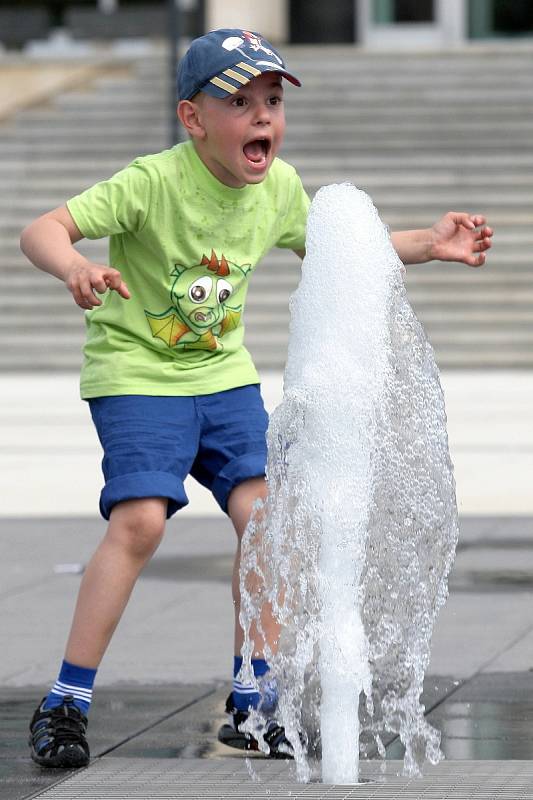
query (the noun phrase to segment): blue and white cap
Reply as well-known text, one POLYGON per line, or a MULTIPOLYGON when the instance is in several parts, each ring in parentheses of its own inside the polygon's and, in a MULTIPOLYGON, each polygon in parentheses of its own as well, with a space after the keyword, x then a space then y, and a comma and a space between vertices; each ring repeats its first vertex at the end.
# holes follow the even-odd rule
POLYGON ((296 86, 301 86, 301 82, 293 75, 287 71, 283 59, 270 43, 259 34, 251 31, 236 29, 218 29, 194 40, 178 66, 177 81, 178 99, 183 100, 191 99, 199 90, 218 98, 223 98, 234 94, 243 86, 262 73, 267 72, 279 73, 296 86))

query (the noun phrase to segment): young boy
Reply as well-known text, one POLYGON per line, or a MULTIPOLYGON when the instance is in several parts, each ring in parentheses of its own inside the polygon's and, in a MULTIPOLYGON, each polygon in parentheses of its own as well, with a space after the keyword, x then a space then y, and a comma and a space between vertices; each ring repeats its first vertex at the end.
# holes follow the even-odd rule
MULTIPOLYGON (((37 266, 64 281, 79 306, 87 311, 87 340, 81 380, 81 397, 87 401, 104 451, 105 484, 99 507, 110 526, 84 573, 63 663, 57 681, 38 707, 31 722, 30 745, 33 760, 46 767, 74 767, 88 764, 89 750, 85 734, 95 674, 141 570, 162 540, 166 519, 188 503, 183 483, 189 473, 211 490, 221 508, 231 517, 239 543, 256 498, 265 496, 266 416, 259 390, 259 377, 244 346, 242 317, 248 281, 257 262, 274 246, 290 248, 303 257, 308 198, 294 169, 277 158, 285 130, 282 77, 300 86, 274 48, 261 35, 240 29, 215 30, 193 42, 178 71, 179 117, 190 139, 160 154, 139 158, 109 180, 96 185, 33 222, 22 232, 21 247, 28 258, 37 266), (110 236, 110 266, 92 263, 72 246, 81 239, 110 236)), ((392 241, 404 264, 440 259, 482 266, 493 235, 481 216, 450 212, 430 229, 392 233, 392 241)), ((234 686, 227 704, 231 725, 223 740, 247 750, 257 743, 237 729, 260 698, 254 687, 238 681, 242 632, 239 625, 239 545, 234 568, 235 641, 234 686)), ((283 730, 276 722, 274 702, 267 738, 273 757, 288 747, 283 730)), ((269 670, 261 654, 263 642, 255 631, 254 672, 259 679, 269 670)), ((278 633, 266 607, 265 633, 273 647, 278 633)))

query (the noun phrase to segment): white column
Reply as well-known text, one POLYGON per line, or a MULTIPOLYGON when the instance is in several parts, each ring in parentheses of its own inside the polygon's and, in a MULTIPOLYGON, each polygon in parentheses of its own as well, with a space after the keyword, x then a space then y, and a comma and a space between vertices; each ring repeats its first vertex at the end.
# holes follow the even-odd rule
POLYGON ((267 3, 252 3, 248 0, 206 0, 206 30, 211 30, 217 28, 243 28, 259 32, 266 38, 274 43, 288 41, 288 0, 271 0, 267 3))
POLYGON ((357 33, 357 40, 359 44, 365 46, 368 44, 371 15, 370 0, 354 0, 355 6, 355 14, 357 33))
POLYGON ((110 14, 116 12, 118 9, 118 0, 98 0, 98 7, 101 12, 105 14, 110 14))
POLYGON ((442 33, 442 42, 443 46, 460 46, 464 44, 466 40, 466 32, 467 0, 438 0, 437 5, 437 21, 442 33))

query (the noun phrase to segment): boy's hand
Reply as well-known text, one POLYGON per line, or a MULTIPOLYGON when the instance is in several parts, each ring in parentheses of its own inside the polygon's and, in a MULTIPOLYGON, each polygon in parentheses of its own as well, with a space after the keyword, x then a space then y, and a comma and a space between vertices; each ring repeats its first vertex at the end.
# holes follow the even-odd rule
POLYGON ((125 299, 130 299, 130 293, 126 285, 122 280, 121 273, 117 270, 108 266, 100 265, 84 259, 72 267, 65 281, 67 287, 72 294, 76 303, 82 308, 87 310, 101 305, 101 301, 94 292, 104 293, 108 288, 114 290, 125 299))
POLYGON ((473 267, 478 267, 484 265, 486 257, 484 252, 492 246, 493 230, 485 225, 486 219, 480 215, 473 215, 463 212, 449 212, 430 228, 431 234, 429 260, 454 261, 461 262, 473 267))

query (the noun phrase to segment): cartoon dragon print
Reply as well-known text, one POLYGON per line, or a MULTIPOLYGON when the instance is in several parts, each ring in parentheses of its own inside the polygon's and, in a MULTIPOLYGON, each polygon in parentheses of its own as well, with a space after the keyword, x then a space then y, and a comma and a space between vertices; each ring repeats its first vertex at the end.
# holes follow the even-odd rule
POLYGON ((251 269, 251 264, 240 266, 226 259, 222 253, 220 260, 212 249, 210 259, 203 255, 200 263, 189 267, 176 264, 171 276, 174 280, 170 291, 172 306, 159 315, 144 309, 153 337, 160 339, 170 348, 199 349, 214 351, 225 349, 219 338, 239 326, 247 283, 246 278, 251 269))

